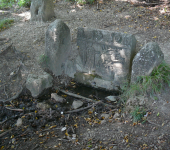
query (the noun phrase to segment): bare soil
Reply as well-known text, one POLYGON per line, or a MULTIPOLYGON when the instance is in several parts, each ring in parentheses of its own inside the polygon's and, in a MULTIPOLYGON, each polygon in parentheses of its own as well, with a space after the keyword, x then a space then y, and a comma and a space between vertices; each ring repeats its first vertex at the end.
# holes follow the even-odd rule
MULTIPOLYGON (((81 112, 68 114, 61 114, 63 110, 53 109, 55 114, 52 120, 50 120, 50 110, 43 110, 34 108, 32 113, 18 111, 21 107, 17 107, 18 110, 9 110, 7 111, 3 103, 0 104, 1 114, 4 112, 10 115, 16 114, 17 117, 9 118, 5 123, 0 121, 0 149, 15 149, 19 150, 24 149, 36 150, 49 149, 77 150, 84 149, 103 149, 107 150, 111 149, 118 150, 124 149, 131 150, 140 149, 166 150, 170 149, 170 101, 169 96, 170 88, 166 85, 164 90, 157 94, 157 100, 149 96, 145 96, 146 100, 144 107, 149 114, 145 123, 133 123, 132 119, 126 109, 120 108, 115 109, 97 105, 92 109, 85 110, 81 112), (23 120, 23 124, 19 127, 13 126, 21 116, 23 120), (46 121, 45 126, 41 127, 43 115, 46 121), (110 114, 108 119, 101 117, 101 114, 110 114), (27 121, 34 117, 34 121, 27 121), (61 131, 65 126, 67 130, 61 131), (37 125, 32 124, 38 121, 37 125)), ((152 41, 158 42, 164 54, 165 60, 170 65, 170 26, 169 5, 164 2, 158 5, 145 7, 141 6, 144 4, 137 5, 135 2, 119 1, 107 1, 99 5, 99 9, 97 10, 96 4, 92 5, 76 6, 74 3, 59 1, 55 3, 55 10, 56 18, 53 18, 51 21, 44 23, 40 21, 34 22, 29 22, 30 12, 28 8, 17 8, 14 6, 9 10, 0 10, 0 19, 7 18, 14 18, 14 23, 11 27, 0 32, 0 38, 11 38, 10 42, 6 44, 12 43, 17 50, 25 54, 25 58, 23 62, 22 77, 26 78, 29 73, 41 74, 43 70, 41 69, 39 59, 45 51, 45 33, 48 25, 56 19, 61 19, 69 26, 72 37, 72 51, 76 53, 76 35, 78 27, 86 27, 117 31, 134 34, 138 41, 137 48, 137 52, 146 43, 152 41)), ((32 107, 37 103, 36 99, 22 97, 21 102, 27 99, 29 99, 28 102, 32 107)), ((3 91, 4 97, 8 95, 7 91, 3 91)), ((19 106, 20 102, 17 98, 18 104, 19 106)), ((1 78, 0 82, 4 82, 1 78)), ((58 104, 50 102, 53 104, 58 105, 58 104)), ((25 103, 24 107, 27 107, 25 103)))

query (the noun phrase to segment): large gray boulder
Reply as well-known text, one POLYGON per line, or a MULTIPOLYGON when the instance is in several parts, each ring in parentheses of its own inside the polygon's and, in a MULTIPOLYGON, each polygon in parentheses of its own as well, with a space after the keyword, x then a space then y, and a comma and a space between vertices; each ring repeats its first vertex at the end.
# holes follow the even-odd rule
POLYGON ((130 74, 130 72, 132 60, 135 54, 136 42, 136 40, 134 36, 130 34, 124 34, 126 33, 108 31, 95 29, 85 28, 78 28, 77 40, 77 44, 79 48, 78 50, 80 55, 77 59, 76 65, 77 69, 77 73, 75 74, 75 78, 78 82, 98 88, 104 88, 108 90, 116 90, 123 85, 124 81, 127 79, 130 74))
POLYGON ((54 9, 54 7, 53 0, 32 0, 30 9, 31 13, 31 21, 38 20, 36 21, 41 21, 41 20, 45 22, 49 20, 53 17, 55 16, 54 9))
POLYGON ((42 94, 46 94, 46 91, 44 90, 47 90, 52 87, 53 83, 52 84, 53 79, 52 76, 45 72, 43 74, 38 76, 38 75, 33 74, 29 74, 27 78, 26 84, 26 88, 31 92, 31 95, 35 98, 39 98, 37 97, 44 95, 42 94))
POLYGON ((66 72, 71 69, 71 61, 69 64, 68 56, 69 58, 71 47, 71 41, 70 30, 66 24, 61 20, 58 19, 49 25, 49 26, 46 32, 45 44, 46 44, 45 54, 48 59, 47 63, 46 61, 49 70, 53 72, 53 74, 57 76, 63 74, 67 74, 66 72))
POLYGON ((158 44, 154 42, 149 42, 151 43, 147 43, 136 55, 133 60, 132 68, 131 79, 131 83, 133 83, 137 81, 137 77, 146 75, 150 75, 152 73, 153 69, 159 65, 160 65, 164 58, 164 56, 158 44))

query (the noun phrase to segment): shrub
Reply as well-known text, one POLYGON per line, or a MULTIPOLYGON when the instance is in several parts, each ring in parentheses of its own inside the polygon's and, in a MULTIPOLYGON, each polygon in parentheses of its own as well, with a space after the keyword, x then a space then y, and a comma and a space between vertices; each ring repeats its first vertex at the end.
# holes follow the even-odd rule
POLYGON ((14 21, 14 19, 3 19, 1 20, 0 21, 0 31, 10 27, 11 25, 14 21))
POLYGON ((19 0, 18 3, 19 6, 22 7, 30 7, 31 3, 31 0, 19 0))
POLYGON ((146 113, 146 112, 144 108, 140 108, 137 106, 132 112, 131 114, 133 118, 133 122, 137 122, 141 121, 144 116, 146 113))

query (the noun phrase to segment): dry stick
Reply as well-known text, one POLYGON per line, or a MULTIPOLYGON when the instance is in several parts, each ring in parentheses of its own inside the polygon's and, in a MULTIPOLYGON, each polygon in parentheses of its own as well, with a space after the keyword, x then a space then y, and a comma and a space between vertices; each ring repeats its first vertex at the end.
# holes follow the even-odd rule
MULTIPOLYGON (((61 90, 59 91, 70 96, 78 98, 83 99, 89 102, 95 102, 96 104, 96 101, 85 97, 83 96, 82 96, 68 92, 64 91, 65 90, 61 90)), ((100 102, 106 106, 111 107, 115 107, 115 106, 108 104, 105 103, 101 101, 98 102, 100 102)))
POLYGON ((21 90, 14 96, 6 100, 2 99, 0 99, 0 102, 6 103, 4 102, 9 102, 19 97, 19 96, 22 92, 23 91, 23 87, 21 87, 21 90))
POLYGON ((89 106, 82 108, 70 111, 64 112, 67 113, 72 113, 81 111, 92 107, 100 103, 103 103, 100 101, 97 102, 89 106))
POLYGON ((8 100, 8 96, 5 90, 5 85, 4 88, 4 92, 8 100))
POLYGON ((151 124, 161 127, 162 126, 157 124, 153 122, 152 122, 147 119, 147 121, 151 124))
POLYGON ((22 112, 24 110, 22 109, 14 109, 6 107, 5 108, 9 110, 22 112))
POLYGON ((13 129, 10 129, 6 131, 1 134, 0 135, 0 139, 2 137, 12 130, 13 129))

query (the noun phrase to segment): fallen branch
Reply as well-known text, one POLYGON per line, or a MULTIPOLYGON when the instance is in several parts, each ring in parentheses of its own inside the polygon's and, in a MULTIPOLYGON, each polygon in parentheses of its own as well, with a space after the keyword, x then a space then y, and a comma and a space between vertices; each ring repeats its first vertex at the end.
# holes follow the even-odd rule
POLYGON ((95 106, 96 105, 103 102, 99 101, 89 106, 82 108, 70 111, 64 112, 67 113, 72 113, 81 111, 95 106))
MULTIPOLYGON (((85 97, 83 96, 78 95, 73 93, 67 92, 63 90, 61 90, 59 91, 67 95, 78 98, 83 99, 89 102, 93 102, 96 103, 96 101, 85 97)), ((110 104, 107 104, 101 101, 97 101, 100 102, 104 105, 108 107, 113 107, 111 108, 115 107, 114 108, 116 107, 110 104)))
POLYGON ((6 107, 5 108, 12 111, 17 111, 22 112, 24 110, 22 109, 14 109, 6 107))

